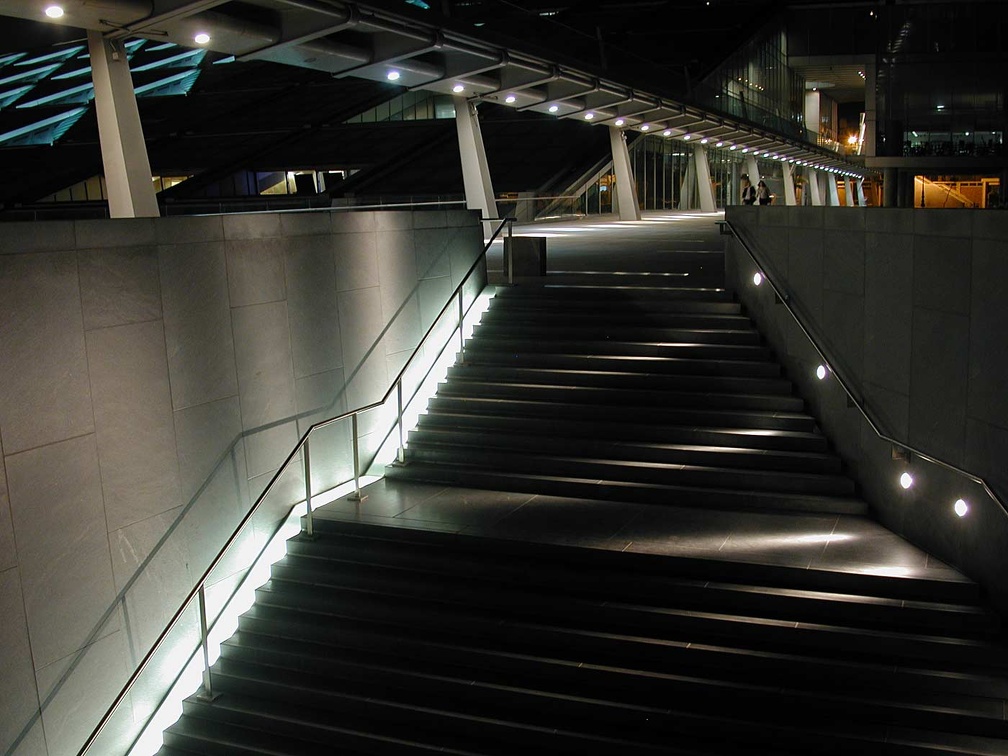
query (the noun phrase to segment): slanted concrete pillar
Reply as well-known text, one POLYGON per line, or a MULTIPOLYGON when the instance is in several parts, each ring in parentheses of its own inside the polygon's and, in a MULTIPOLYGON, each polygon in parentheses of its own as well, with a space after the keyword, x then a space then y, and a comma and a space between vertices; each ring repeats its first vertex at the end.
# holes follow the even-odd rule
POLYGON ((610 125, 609 130, 614 172, 616 180, 616 195, 614 199, 615 207, 621 220, 641 220, 641 212, 624 132, 616 127, 610 125))
MULTIPOLYGON (((463 97, 455 97, 456 122, 463 175, 464 188, 467 208, 480 210, 484 218, 498 218, 497 207, 476 108, 463 97)), ((494 222, 488 222, 484 224, 484 232, 489 236, 498 224, 494 222)))
POLYGON ((745 160, 746 172, 749 178, 750 183, 755 187, 758 183, 761 177, 760 176, 756 158, 751 155, 746 155, 745 160))
POLYGON ((785 202, 786 206, 796 206, 796 196, 793 173, 794 169, 792 164, 782 163, 783 179, 785 202))
POLYGON ((814 168, 807 168, 807 183, 812 206, 820 206, 824 205, 822 196, 818 173, 814 168))
POLYGON ((87 36, 93 79, 98 127, 111 218, 158 217, 159 213, 149 160, 138 111, 127 57, 121 40, 106 40, 100 32, 89 30, 87 36))
POLYGON ((704 212, 713 212, 717 209, 714 195, 706 149, 701 144, 695 144, 693 150, 693 161, 695 165, 695 172, 697 183, 697 190, 700 208, 704 212))
POLYGON ((828 205, 835 207, 840 206, 835 173, 826 171, 828 172, 823 172, 827 182, 827 189, 828 205))
POLYGON ((862 207, 866 206, 866 197, 864 193, 864 182, 862 178, 857 181, 857 190, 858 204, 862 207))
POLYGON ((695 196, 696 180, 695 161, 692 155, 687 159, 685 174, 681 185, 679 210, 695 209, 695 196))
POLYGON ((845 202, 846 206, 852 207, 856 205, 852 182, 849 177, 844 177, 845 197, 845 202))

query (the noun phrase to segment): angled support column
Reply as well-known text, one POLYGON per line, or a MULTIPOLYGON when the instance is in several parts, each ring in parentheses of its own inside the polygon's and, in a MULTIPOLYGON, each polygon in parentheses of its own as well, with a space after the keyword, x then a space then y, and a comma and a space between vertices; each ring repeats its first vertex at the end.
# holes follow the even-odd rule
POLYGON ((855 199, 852 182, 849 177, 844 177, 845 197, 845 205, 851 207, 855 206, 855 199))
POLYGON ((616 192, 615 201, 620 219, 633 221, 642 219, 639 201, 636 192, 636 186, 632 173, 625 134, 622 130, 610 125, 609 131, 614 173, 616 180, 616 192))
MULTIPOLYGON (((459 146, 467 209, 479 210, 484 218, 497 218, 498 214, 489 169, 475 105, 470 103, 463 97, 454 97, 459 146)), ((485 222, 484 231, 487 236, 493 233, 496 224, 492 222, 485 222)))
POLYGON ((760 176, 757 162, 754 156, 746 154, 745 159, 746 172, 749 178, 750 183, 755 187, 758 183, 761 177, 760 176))
POLYGON ((863 179, 857 180, 857 192, 858 204, 863 207, 866 205, 866 198, 864 192, 864 183, 863 179))
POLYGON ((828 205, 834 207, 840 206, 836 179, 836 175, 832 172, 824 172, 827 183, 827 189, 828 205))
POLYGON ((812 206, 824 206, 818 172, 815 169, 807 168, 807 182, 812 206))
POLYGON ((694 157, 692 155, 687 159, 685 175, 681 184, 679 209, 682 210, 694 209, 696 204, 695 199, 696 178, 695 163, 694 157))
POLYGON ((797 204, 796 199, 796 195, 794 182, 793 165, 784 163, 782 165, 785 202, 786 206, 794 206, 797 204))
POLYGON ((706 150, 701 144, 695 144, 693 150, 693 160, 695 164, 695 171, 700 209, 704 212, 712 212, 716 211, 716 205, 706 150))
POLYGON ((112 218, 157 217, 159 213, 146 146, 138 111, 126 53, 120 40, 106 40, 100 32, 88 31, 87 35, 94 87, 96 110, 105 179, 109 198, 109 210, 112 218))

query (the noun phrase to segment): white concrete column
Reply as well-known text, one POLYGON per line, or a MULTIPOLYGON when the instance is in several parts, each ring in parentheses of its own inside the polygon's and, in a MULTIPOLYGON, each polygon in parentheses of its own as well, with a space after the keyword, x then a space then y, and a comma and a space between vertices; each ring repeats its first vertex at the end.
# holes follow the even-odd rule
POLYGON ((713 212, 717 209, 714 195, 706 149, 701 144, 694 144, 693 157, 695 165, 695 171, 700 209, 704 212, 713 212))
POLYGON ((695 167, 695 159, 692 154, 687 158, 686 171, 681 185, 680 198, 680 210, 694 209, 695 205, 696 172, 695 167))
POLYGON ((877 125, 876 102, 876 65, 873 57, 865 62, 865 130, 862 148, 862 154, 868 156, 876 156, 876 133, 877 125))
POLYGON ((840 206, 835 173, 827 171, 828 172, 823 172, 827 182, 827 189, 828 205, 835 207, 840 206))
POLYGON ((857 181, 857 190, 858 204, 862 207, 866 206, 866 198, 864 192, 863 184, 864 182, 862 178, 857 181))
POLYGON ((749 178, 750 183, 755 187, 758 183, 761 177, 760 176, 756 158, 752 155, 746 155, 745 160, 746 172, 749 178))
POLYGON ((820 206, 824 205, 822 196, 818 173, 814 168, 807 168, 807 184, 810 196, 812 206, 820 206))
POLYGON ((621 220, 641 220, 641 210, 636 191, 636 186, 632 172, 625 134, 621 129, 609 125, 609 131, 614 172, 616 180, 616 195, 614 199, 621 220))
POLYGON ((849 177, 844 177, 845 197, 845 202, 846 206, 851 207, 856 206, 852 182, 849 177))
POLYGON ((148 156, 126 54, 121 41, 106 40, 99 31, 88 30, 87 35, 94 88, 97 119, 105 179, 109 198, 109 210, 111 218, 158 217, 159 213, 148 156))
MULTIPOLYGON (((484 145, 481 134, 476 108, 463 97, 454 97, 456 122, 467 209, 480 210, 484 218, 497 218, 498 213, 484 145)), ((497 223, 488 222, 483 225, 487 235, 491 234, 497 223)))
POLYGON ((793 173, 794 169, 793 164, 782 163, 783 180, 785 200, 786 206, 796 206, 796 196, 793 173))

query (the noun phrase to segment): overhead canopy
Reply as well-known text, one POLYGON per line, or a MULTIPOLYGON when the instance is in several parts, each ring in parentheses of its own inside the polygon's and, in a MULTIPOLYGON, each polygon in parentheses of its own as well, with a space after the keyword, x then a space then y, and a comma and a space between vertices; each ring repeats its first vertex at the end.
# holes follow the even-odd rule
MULTIPOLYGON (((520 110, 535 111, 562 118, 652 132, 762 153, 766 157, 805 163, 828 169, 857 173, 861 170, 833 152, 728 117, 611 80, 542 57, 498 46, 412 15, 367 4, 313 0, 63 0, 63 16, 49 22, 102 31, 109 37, 145 37, 193 48, 201 46, 246 61, 259 60, 325 72, 337 77, 353 77, 493 102, 520 110)), ((6 0, 0 7, 2 14, 35 20, 45 20, 39 0, 6 0)))

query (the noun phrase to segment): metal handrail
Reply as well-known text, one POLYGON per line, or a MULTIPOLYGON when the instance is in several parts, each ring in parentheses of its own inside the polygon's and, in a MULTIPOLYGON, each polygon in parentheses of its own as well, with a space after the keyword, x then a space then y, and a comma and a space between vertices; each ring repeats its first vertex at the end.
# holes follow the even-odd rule
POLYGON ((985 479, 956 465, 933 456, 922 450, 884 432, 871 416, 863 401, 857 396, 836 368, 836 364, 823 349, 791 305, 788 293, 780 288, 766 272, 767 268, 757 257, 739 231, 731 222, 726 219, 715 221, 723 230, 727 228, 759 269, 765 281, 770 284, 779 302, 783 304, 794 321, 830 370, 837 382, 846 394, 849 405, 857 408, 873 432, 881 439, 910 454, 962 476, 981 486, 989 497, 998 504, 1004 514, 1008 516, 1008 507, 1000 497, 988 484, 985 479))
POLYGON ((351 497, 361 501, 358 430, 357 415, 384 406, 396 389, 398 408, 397 422, 399 439, 398 458, 403 458, 403 415, 402 382, 406 372, 450 306, 458 299, 460 346, 464 350, 464 321, 463 288, 506 225, 510 232, 515 217, 481 218, 481 221, 501 221, 485 245, 482 254, 476 258, 429 327, 381 400, 315 423, 308 428, 253 505, 245 515, 193 587, 78 752, 78 756, 86 754, 108 724, 115 712, 152 660, 194 599, 199 602, 201 643, 204 660, 203 678, 206 697, 213 697, 210 669, 205 594, 206 582, 256 513, 299 452, 305 449, 304 462, 307 511, 305 533, 310 536, 313 532, 310 465, 309 438, 314 431, 349 417, 353 422, 354 493, 351 497))

